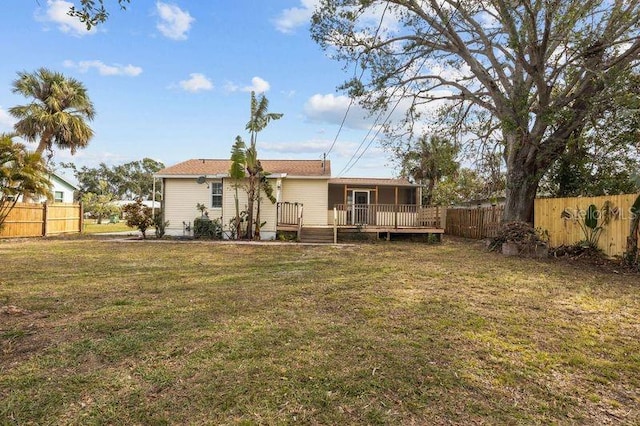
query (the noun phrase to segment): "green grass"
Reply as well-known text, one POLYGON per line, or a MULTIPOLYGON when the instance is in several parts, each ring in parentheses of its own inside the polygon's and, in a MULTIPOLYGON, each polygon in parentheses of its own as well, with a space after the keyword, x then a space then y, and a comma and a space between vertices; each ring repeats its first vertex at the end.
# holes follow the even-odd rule
POLYGON ((98 234, 103 233, 122 232, 129 231, 133 233, 138 231, 135 229, 128 226, 125 221, 120 221, 116 223, 109 223, 109 219, 105 219, 103 223, 99 224, 94 220, 85 220, 83 228, 83 233, 88 234, 98 234))
POLYGON ((640 420, 640 299, 637 275, 612 275, 567 263, 507 258, 483 251, 477 244, 457 241, 436 245, 409 243, 384 243, 349 246, 244 245, 192 242, 122 242, 86 239, 54 240, 0 241, 0 306, 12 305, 29 311, 20 316, 0 312, 0 424, 276 424, 280 423, 345 424, 532 424, 638 424, 640 420))

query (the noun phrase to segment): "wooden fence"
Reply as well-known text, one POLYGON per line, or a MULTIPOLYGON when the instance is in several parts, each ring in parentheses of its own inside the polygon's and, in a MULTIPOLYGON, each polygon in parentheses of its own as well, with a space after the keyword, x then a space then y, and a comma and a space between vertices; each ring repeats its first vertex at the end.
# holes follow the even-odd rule
POLYGON ((579 224, 580 216, 584 217, 589 206, 593 204, 600 210, 607 200, 611 203, 615 213, 613 219, 603 229, 598 244, 605 254, 611 257, 623 255, 626 249, 626 239, 630 231, 631 207, 639 194, 609 196, 569 198, 541 199, 535 199, 534 222, 535 226, 547 231, 550 239, 549 243, 551 247, 574 244, 586 238, 579 224))
POLYGON ((63 234, 66 233, 80 233, 83 225, 82 210, 82 206, 78 204, 58 203, 49 204, 49 203, 38 204, 22 203, 17 203, 13 210, 8 215, 2 228, 0 228, 0 238, 38 237, 63 234))
POLYGON ((495 236, 500 226, 504 210, 504 206, 492 206, 490 207, 466 208, 448 208, 446 211, 446 223, 445 234, 476 239, 490 238, 495 236))

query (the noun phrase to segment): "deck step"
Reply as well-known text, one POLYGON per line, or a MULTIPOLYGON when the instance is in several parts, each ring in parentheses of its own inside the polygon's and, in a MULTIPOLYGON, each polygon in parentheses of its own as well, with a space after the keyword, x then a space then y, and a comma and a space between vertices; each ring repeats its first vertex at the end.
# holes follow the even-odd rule
POLYGON ((325 243, 330 244, 334 242, 333 233, 333 229, 324 227, 323 228, 317 227, 303 227, 301 231, 300 241, 306 243, 325 243))

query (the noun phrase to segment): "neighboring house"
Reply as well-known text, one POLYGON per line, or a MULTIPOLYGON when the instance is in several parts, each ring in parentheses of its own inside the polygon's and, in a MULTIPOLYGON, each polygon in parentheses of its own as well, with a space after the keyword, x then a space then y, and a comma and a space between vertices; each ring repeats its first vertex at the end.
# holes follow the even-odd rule
MULTIPOLYGON (((152 209, 159 209, 161 208, 161 204, 159 201, 147 200, 142 200, 142 205, 143 205, 152 209)), ((125 206, 136 202, 136 200, 115 200, 117 201, 112 202, 120 208, 122 208, 125 206)))
MULTIPOLYGON (((261 228, 261 238, 274 239, 278 231, 292 231, 311 228, 327 228, 335 226, 343 230, 353 230, 369 232, 405 232, 440 233, 438 218, 427 216, 420 205, 421 191, 419 186, 402 179, 350 178, 331 178, 330 162, 318 160, 261 160, 262 167, 268 174, 277 201, 274 205, 264 196, 261 205, 260 220, 267 223, 261 228)), ((169 222, 166 231, 168 235, 186 235, 194 220, 200 214, 196 207, 198 203, 204 204, 211 219, 220 219, 224 229, 228 229, 229 223, 235 216, 235 181, 228 176, 231 160, 213 159, 192 159, 161 170, 155 176, 163 181, 163 208, 164 220, 169 222)), ((246 209, 247 203, 246 189, 240 187, 238 191, 240 210, 246 209)))
MULTIPOLYGON (((50 201, 57 203, 74 203, 74 191, 78 191, 78 188, 60 176, 54 173, 50 173, 49 178, 52 185, 51 192, 52 197, 50 201)), ((41 203, 47 201, 47 197, 42 196, 34 199, 30 202, 37 203, 41 203)))

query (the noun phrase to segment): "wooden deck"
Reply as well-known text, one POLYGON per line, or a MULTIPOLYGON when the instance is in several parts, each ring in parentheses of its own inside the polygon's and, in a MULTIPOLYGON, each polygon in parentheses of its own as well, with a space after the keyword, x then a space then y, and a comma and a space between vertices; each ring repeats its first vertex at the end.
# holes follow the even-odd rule
POLYGON ((305 229, 322 229, 333 230, 335 242, 338 238, 338 234, 376 234, 377 238, 383 233, 388 241, 392 235, 438 235, 438 239, 445 231, 442 219, 443 211, 438 207, 424 207, 415 205, 376 204, 336 205, 334 209, 328 211, 327 225, 305 225, 302 204, 294 203, 278 203, 278 219, 276 230, 282 232, 296 232, 299 240, 305 229))

